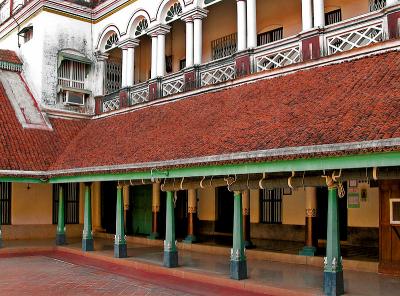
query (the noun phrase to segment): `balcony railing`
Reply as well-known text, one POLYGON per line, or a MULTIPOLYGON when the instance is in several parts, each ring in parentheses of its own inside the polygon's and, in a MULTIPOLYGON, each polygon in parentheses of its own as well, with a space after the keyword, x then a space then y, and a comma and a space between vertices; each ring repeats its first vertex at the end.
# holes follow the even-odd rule
MULTIPOLYGON (((120 102, 118 91, 106 96, 102 100, 102 112, 107 112, 119 109, 127 105, 130 106, 148 102, 157 98, 170 96, 182 93, 197 88, 208 87, 235 79, 243 73, 238 73, 238 69, 236 69, 236 56, 232 55, 196 67, 192 71, 193 75, 193 80, 185 81, 186 72, 182 71, 164 76, 156 81, 142 83, 128 89, 129 97, 127 104, 120 102), (149 95, 150 86, 157 84, 158 93, 155 97, 149 95)), ((385 20, 385 14, 381 11, 375 11, 364 15, 327 26, 323 30, 321 34, 323 42, 321 46, 321 52, 322 56, 328 56, 377 43, 385 40, 387 37, 384 24, 385 20)), ((250 57, 250 72, 255 73, 268 71, 302 62, 302 42, 300 34, 263 45, 256 48, 248 53, 250 57)))

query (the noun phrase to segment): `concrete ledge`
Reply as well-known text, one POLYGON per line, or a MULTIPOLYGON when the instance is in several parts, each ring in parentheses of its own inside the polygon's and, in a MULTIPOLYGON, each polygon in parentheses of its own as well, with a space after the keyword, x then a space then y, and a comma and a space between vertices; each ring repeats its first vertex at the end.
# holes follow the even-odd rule
MULTIPOLYGON (((38 224, 36 225, 2 225, 2 230, 3 240, 24 240, 47 239, 56 239, 56 231, 57 225, 49 224, 38 224)), ((82 236, 83 224, 66 224, 66 238, 79 238, 82 236)))

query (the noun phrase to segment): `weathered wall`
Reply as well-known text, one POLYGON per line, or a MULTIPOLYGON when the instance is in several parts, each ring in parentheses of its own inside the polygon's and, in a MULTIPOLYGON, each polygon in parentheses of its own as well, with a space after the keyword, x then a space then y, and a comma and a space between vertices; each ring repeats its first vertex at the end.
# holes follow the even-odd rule
POLYGON ((204 189, 198 190, 198 196, 199 200, 198 205, 198 216, 199 220, 211 221, 215 221, 216 217, 215 196, 215 189, 213 188, 206 188, 208 189, 204 189))
POLYGON ((52 224, 52 185, 48 184, 29 184, 29 190, 28 188, 28 184, 24 183, 12 183, 11 212, 12 225, 40 224, 52 224))

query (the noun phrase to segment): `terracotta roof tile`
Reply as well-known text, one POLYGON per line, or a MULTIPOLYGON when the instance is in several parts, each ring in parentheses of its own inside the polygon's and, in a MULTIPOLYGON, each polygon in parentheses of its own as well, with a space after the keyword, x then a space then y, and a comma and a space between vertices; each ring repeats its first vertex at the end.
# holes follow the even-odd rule
POLYGON ((289 147, 365 141, 400 137, 400 130, 398 120, 400 113, 400 74, 400 53, 394 52, 343 63, 312 69, 277 78, 261 81, 213 93, 203 94, 178 101, 134 111, 129 113, 91 121, 88 125, 71 143, 52 168, 59 169, 138 163, 178 159, 289 147))
MULTIPOLYGON (((180 100, 137 110, 131 112, 88 121, 51 119, 54 131, 23 130, 16 119, 13 111, 1 87, 0 92, 0 110, 0 169, 30 170, 67 169, 160 161, 280 148, 386 139, 400 137, 400 126, 398 120, 400 113, 400 52, 391 52, 340 64, 311 69, 280 77, 248 84, 217 92, 203 94, 180 100)), ((372 152, 377 150, 367 149, 358 151, 332 153, 337 155, 372 152)), ((293 155, 275 157, 281 159, 300 157, 293 155)), ((398 147, 390 147, 386 150, 398 150, 398 147)), ((301 157, 322 156, 315 154, 301 157)))
POLYGON ((0 61, 3 62, 8 62, 16 64, 22 64, 21 60, 19 58, 15 52, 10 50, 8 50, 0 49, 0 61))

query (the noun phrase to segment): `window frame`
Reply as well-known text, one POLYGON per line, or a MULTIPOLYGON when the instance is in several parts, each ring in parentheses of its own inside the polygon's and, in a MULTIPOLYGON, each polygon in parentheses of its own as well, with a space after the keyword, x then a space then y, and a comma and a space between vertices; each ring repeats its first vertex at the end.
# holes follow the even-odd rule
POLYGON ((52 193, 52 224, 58 224, 58 210, 59 202, 58 204, 59 196, 59 187, 62 186, 64 190, 64 203, 65 201, 64 210, 65 224, 79 224, 80 204, 80 183, 69 183, 67 184, 53 184, 52 193))
POLYGON ((283 210, 283 188, 278 188, 276 189, 266 189, 260 190, 260 224, 266 224, 277 225, 282 224, 283 210))
POLYGON ((12 183, 8 182, 0 182, 0 225, 11 225, 12 221, 12 213, 11 209, 12 203, 12 183), (5 203, 6 204, 6 208, 4 208, 5 203), (4 199, 4 195, 8 195, 5 197, 4 199))

